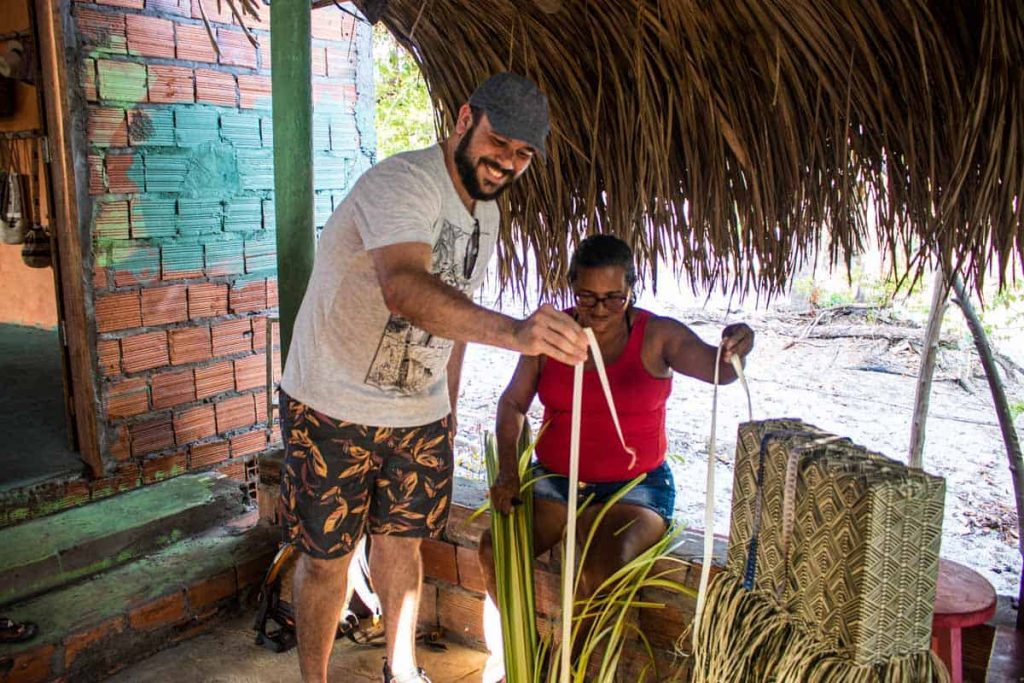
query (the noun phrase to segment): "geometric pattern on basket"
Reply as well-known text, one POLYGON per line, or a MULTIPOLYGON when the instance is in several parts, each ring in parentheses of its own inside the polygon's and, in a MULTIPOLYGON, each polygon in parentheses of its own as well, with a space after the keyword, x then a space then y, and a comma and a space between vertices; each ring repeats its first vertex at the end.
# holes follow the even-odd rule
POLYGON ((752 537, 757 530, 754 586, 778 596, 784 610, 815 626, 824 640, 860 665, 928 650, 938 568, 945 486, 943 480, 862 448, 845 439, 828 438, 832 436, 799 420, 781 419, 740 425, 735 467, 728 568, 739 577, 747 573, 752 537), (783 554, 782 517, 786 468, 792 456, 796 464, 794 522, 787 553, 783 554), (764 470, 760 494, 757 482, 762 463, 764 470))

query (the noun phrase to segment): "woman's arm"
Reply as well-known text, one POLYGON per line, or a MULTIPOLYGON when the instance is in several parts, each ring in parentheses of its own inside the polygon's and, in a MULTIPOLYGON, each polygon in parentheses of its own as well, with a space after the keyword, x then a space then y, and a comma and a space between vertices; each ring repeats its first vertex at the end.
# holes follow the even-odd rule
MULTIPOLYGON (((649 371, 659 376, 666 374, 669 370, 710 383, 714 381, 715 363, 717 347, 706 343, 685 325, 678 321, 667 317, 652 317, 649 322, 647 340, 652 342, 651 354, 645 353, 645 360, 649 360, 649 371)), ((723 350, 719 372, 719 380, 723 385, 736 380, 736 374, 730 362, 733 353, 743 360, 753 347, 754 331, 743 322, 724 327, 722 334, 723 350)))
POLYGON ((499 466, 499 474, 490 491, 492 507, 506 514, 510 511, 514 500, 518 500, 520 485, 518 462, 520 454, 517 447, 520 433, 526 418, 526 414, 536 394, 540 368, 541 357, 522 355, 511 380, 499 399, 496 418, 496 431, 499 466))

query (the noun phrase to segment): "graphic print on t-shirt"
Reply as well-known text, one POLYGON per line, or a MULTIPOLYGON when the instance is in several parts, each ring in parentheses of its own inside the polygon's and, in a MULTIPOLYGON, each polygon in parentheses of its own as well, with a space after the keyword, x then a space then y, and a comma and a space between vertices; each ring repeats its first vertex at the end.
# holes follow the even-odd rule
MULTIPOLYGON (((365 383, 383 390, 405 395, 419 393, 434 383, 443 371, 453 344, 451 340, 437 337, 415 326, 405 318, 396 314, 391 314, 386 325, 376 352, 365 379, 365 383)), ((440 231, 433 247, 432 258, 432 272, 447 284, 465 292, 469 289, 469 280, 463 277, 463 258, 470 232, 442 218, 440 231)))

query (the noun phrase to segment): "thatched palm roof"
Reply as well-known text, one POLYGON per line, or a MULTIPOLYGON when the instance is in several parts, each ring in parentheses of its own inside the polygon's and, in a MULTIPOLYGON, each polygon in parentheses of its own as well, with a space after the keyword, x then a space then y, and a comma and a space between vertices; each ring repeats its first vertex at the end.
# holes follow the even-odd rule
MULTIPOLYGON (((1018 272, 1024 251, 1021 203, 1024 194, 1024 4, 1017 0, 824 0, 517 0, 387 0, 380 19, 417 58, 436 106, 441 132, 451 129, 453 113, 480 79, 505 68, 529 75, 550 95, 554 121, 548 163, 538 164, 510 195, 501 251, 504 277, 520 285, 534 274, 552 285, 564 270, 569 249, 565 236, 605 230, 625 237, 649 265, 667 255, 695 286, 737 286, 770 293, 784 286, 797 260, 828 243, 835 263, 847 259, 871 238, 876 221, 881 241, 896 263, 919 263, 924 254, 963 264, 967 277, 977 282, 991 266, 1003 277, 1018 272), (527 274, 515 245, 534 249, 539 273, 527 274)), ((372 12, 381 0, 355 0, 372 12)))

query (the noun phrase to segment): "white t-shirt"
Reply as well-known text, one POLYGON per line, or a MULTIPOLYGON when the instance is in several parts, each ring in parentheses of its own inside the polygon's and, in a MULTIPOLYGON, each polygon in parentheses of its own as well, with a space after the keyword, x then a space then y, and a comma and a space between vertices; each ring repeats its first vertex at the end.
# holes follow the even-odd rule
POLYGON ((387 158, 365 173, 330 217, 322 233, 311 278, 298 313, 281 385, 290 396, 336 419, 374 426, 413 427, 436 421, 451 412, 445 370, 453 342, 432 335, 387 310, 369 249, 400 243, 419 242, 433 246, 433 273, 446 283, 468 294, 480 285, 495 246, 500 216, 495 202, 475 202, 475 216, 468 212, 458 195, 445 165, 442 147, 436 146, 387 158), (479 253, 469 278, 464 275, 464 258, 477 220, 480 227, 479 253))

